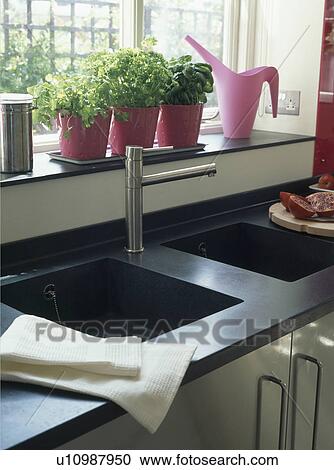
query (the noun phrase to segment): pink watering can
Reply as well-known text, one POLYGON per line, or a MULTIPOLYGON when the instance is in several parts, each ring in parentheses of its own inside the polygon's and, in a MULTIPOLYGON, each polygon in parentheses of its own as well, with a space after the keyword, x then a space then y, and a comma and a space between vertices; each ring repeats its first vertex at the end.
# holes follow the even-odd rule
POLYGON ((274 67, 259 67, 240 73, 235 73, 227 67, 218 59, 190 36, 188 34, 185 39, 201 56, 204 60, 212 66, 218 98, 219 110, 223 125, 225 138, 247 138, 250 136, 254 123, 264 82, 268 82, 270 87, 273 117, 276 118, 277 114, 279 87, 279 77, 278 70, 274 67))

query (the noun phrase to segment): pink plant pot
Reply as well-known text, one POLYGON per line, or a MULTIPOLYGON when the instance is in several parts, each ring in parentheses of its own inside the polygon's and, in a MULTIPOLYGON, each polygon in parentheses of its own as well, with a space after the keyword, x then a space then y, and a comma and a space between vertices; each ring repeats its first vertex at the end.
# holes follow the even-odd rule
POLYGON ((63 157, 73 158, 81 160, 86 160, 103 158, 106 153, 111 116, 111 111, 105 118, 100 115, 96 116, 95 120, 91 127, 87 128, 83 126, 81 118, 73 116, 58 116, 57 122, 59 127, 59 140, 61 153, 63 157))
POLYGON ((203 110, 203 104, 195 104, 193 105, 161 105, 157 128, 157 135, 159 146, 172 146, 176 148, 192 147, 197 144, 200 128, 203 110))
POLYGON ((145 108, 115 108, 113 115, 109 137, 109 144, 111 147, 113 154, 125 155, 125 150, 127 145, 136 145, 141 146, 144 148, 149 148, 153 147, 155 133, 159 111, 159 107, 149 107, 145 108))

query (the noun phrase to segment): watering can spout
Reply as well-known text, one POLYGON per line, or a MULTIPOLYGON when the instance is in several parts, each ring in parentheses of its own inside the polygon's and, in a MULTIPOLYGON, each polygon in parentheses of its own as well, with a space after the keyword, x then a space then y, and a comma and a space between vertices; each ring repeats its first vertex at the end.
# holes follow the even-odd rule
POLYGON ((185 40, 194 48, 205 61, 211 65, 214 70, 217 70, 218 67, 223 68, 221 67, 225 68, 224 64, 216 57, 195 40, 192 36, 188 35, 186 37, 185 35, 185 40))

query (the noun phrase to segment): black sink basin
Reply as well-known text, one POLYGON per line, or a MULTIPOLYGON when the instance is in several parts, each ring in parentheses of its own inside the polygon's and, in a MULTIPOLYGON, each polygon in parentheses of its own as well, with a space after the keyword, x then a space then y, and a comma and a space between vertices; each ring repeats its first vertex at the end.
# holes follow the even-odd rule
POLYGON ((197 255, 285 281, 295 281, 302 278, 334 265, 334 244, 326 241, 301 234, 266 228, 246 223, 240 223, 169 242, 164 245, 178 250, 197 255))
POLYGON ((74 267, 60 270, 44 275, 2 286, 2 302, 11 306, 20 311, 64 323, 68 326, 97 336, 136 335, 145 338, 153 337, 237 304, 243 301, 236 298, 207 289, 116 260, 104 259, 74 267), (53 292, 57 298, 55 302, 53 292))

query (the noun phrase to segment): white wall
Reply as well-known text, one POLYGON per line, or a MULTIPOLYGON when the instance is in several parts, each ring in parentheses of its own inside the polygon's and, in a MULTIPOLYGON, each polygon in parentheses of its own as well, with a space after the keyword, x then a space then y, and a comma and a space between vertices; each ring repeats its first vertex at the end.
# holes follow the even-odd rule
MULTIPOLYGON (((124 170, 115 170, 92 174, 17 185, 1 188, 1 203, 2 207, 1 222, 2 243, 18 240, 99 223, 124 217, 124 170)), ((144 188, 144 211, 148 212, 205 200, 312 176, 314 141, 301 143, 278 146, 255 150, 231 153, 219 156, 196 158, 190 160, 151 165, 145 168, 145 172, 153 173, 175 168, 187 167, 216 161, 218 175, 213 178, 204 177, 151 186, 144 188)))
POLYGON ((319 80, 320 60, 323 24, 324 6, 324 0, 257 0, 257 12, 255 46, 255 65, 273 65, 279 69, 280 77, 280 89, 301 91, 301 111, 300 116, 289 116, 279 115, 277 119, 273 119, 271 115, 264 114, 264 102, 260 105, 255 126, 258 129, 304 134, 315 135, 319 80))

